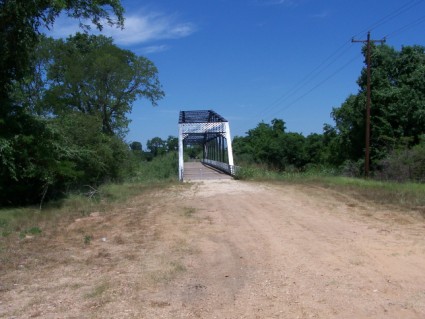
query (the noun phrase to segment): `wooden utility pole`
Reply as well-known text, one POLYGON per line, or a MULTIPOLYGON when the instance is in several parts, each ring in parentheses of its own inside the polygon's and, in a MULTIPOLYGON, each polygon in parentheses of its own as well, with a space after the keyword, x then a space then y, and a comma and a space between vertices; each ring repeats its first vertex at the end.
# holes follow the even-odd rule
POLYGON ((352 39, 353 44, 355 42, 366 43, 367 47, 367 57, 366 61, 367 67, 367 94, 366 107, 365 142, 365 166, 364 169, 366 178, 369 176, 370 152, 370 119, 371 97, 371 43, 383 43, 387 40, 385 38, 381 40, 370 40, 370 30, 367 35, 367 40, 356 40, 352 39))

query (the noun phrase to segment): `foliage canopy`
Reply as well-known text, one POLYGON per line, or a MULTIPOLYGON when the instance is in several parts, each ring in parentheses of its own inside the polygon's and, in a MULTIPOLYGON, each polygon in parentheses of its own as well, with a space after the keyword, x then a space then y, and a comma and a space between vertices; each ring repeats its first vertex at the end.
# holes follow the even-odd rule
MULTIPOLYGON (((372 46, 371 62, 372 71, 371 84, 371 151, 372 167, 376 177, 401 180, 425 181, 424 161, 425 135, 425 46, 407 46, 398 51, 386 45, 372 46)), ((246 137, 236 137, 234 141, 235 154, 238 161, 261 164, 279 170, 306 169, 312 165, 338 166, 344 174, 359 176, 364 156, 365 128, 366 76, 366 69, 363 69, 358 79, 359 91, 347 97, 340 107, 334 107, 331 114, 335 122, 334 126, 325 123, 322 134, 312 134, 306 137, 296 133, 288 133, 282 120, 274 119, 271 124, 259 123, 257 127, 248 131, 246 137)))
POLYGON ((105 24, 123 27, 123 9, 119 0, 39 0, 35 1, 19 0, 0 0, 0 124, 0 205, 36 203, 53 196, 60 196, 70 189, 88 185, 94 186, 109 180, 119 180, 128 175, 133 167, 134 156, 123 139, 127 130, 128 120, 127 116, 137 98, 144 97, 154 105, 164 95, 159 82, 156 68, 151 61, 114 45, 111 39, 103 36, 90 36, 86 34, 76 34, 65 41, 46 38, 40 34, 41 29, 51 27, 61 12, 79 20, 81 27, 87 30, 91 21, 100 31, 105 24))

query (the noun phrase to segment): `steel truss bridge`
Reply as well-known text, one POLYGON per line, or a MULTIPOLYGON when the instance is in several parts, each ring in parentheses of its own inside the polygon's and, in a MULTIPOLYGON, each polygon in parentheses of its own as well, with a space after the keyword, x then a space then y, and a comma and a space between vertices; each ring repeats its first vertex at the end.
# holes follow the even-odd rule
POLYGON ((202 145, 202 163, 230 175, 234 176, 235 170, 230 132, 229 122, 212 110, 199 110, 197 111, 181 111, 179 117, 179 178, 182 182, 185 176, 184 167, 184 148, 188 146, 202 145))

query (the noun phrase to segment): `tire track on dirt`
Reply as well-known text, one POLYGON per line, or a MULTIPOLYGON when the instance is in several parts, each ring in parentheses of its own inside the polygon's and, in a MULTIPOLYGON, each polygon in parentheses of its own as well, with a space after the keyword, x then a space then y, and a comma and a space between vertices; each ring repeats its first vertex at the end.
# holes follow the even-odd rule
POLYGON ((12 266, 2 275, 0 288, 0 317, 9 318, 227 318, 354 318, 425 318, 425 253, 424 220, 387 207, 362 203, 348 195, 304 185, 267 184, 236 181, 209 181, 171 187, 146 193, 108 211, 95 213, 67 223, 65 219, 52 234, 17 243, 16 248, 30 252, 15 270, 12 266), (83 244, 84 234, 93 234, 90 244, 83 244))
MULTIPOLYGON (((240 192, 222 191, 215 197, 210 186, 200 185, 195 197, 190 198, 191 204, 200 211, 200 217, 210 219, 213 224, 194 232, 200 252, 199 261, 190 271, 187 278, 189 286, 199 282, 204 288, 201 293, 186 294, 184 282, 179 285, 184 289, 176 293, 186 296, 180 300, 193 316, 203 318, 352 318, 374 317, 397 318, 401 316, 408 318, 421 318, 425 316, 425 304, 417 299, 425 296, 425 279, 420 269, 425 262, 424 241, 417 242, 416 254, 399 258, 405 251, 406 246, 412 247, 411 235, 406 228, 397 234, 403 238, 395 238, 392 233, 379 232, 385 225, 371 218, 366 219, 360 210, 369 209, 359 205, 356 212, 352 206, 345 206, 330 192, 321 194, 322 202, 305 186, 261 186, 232 181, 228 183, 241 188, 240 192)), ((218 188, 224 184, 215 184, 218 188)))

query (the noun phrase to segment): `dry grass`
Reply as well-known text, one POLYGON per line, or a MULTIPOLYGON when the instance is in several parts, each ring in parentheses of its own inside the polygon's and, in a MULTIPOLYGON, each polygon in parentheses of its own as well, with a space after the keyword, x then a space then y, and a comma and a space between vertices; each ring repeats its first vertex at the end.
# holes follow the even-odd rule
POLYGON ((196 211, 196 209, 192 207, 184 207, 183 212, 183 214, 184 216, 189 218, 193 216, 193 215, 196 211))
MULTIPOLYGON (((0 237, 0 299, 5 304, 11 304, 15 308, 7 310, 7 316, 0 308, 0 316, 31 317, 46 317, 46 310, 61 313, 67 304, 76 304, 75 313, 89 311, 94 319, 103 317, 109 312, 104 312, 117 297, 124 295, 148 295, 156 286, 168 283, 186 272, 184 257, 197 253, 183 237, 197 221, 195 208, 176 205, 178 193, 188 185, 170 183, 166 185, 157 185, 150 188, 143 186, 125 186, 130 193, 121 190, 124 194, 89 200, 85 198, 71 197, 66 204, 52 205, 41 212, 30 208, 6 211, 2 230, 10 232, 0 237), (56 296, 54 301, 46 302, 47 296, 56 296), (25 288, 19 289, 24 284, 25 288)), ((114 185, 108 192, 118 188, 114 185)), ((118 312, 124 310, 112 309, 118 312)))
MULTIPOLYGON (((333 309, 342 309, 345 304, 337 303, 341 294, 358 309, 365 309, 364 288, 378 285, 387 286, 386 271, 380 266, 396 264, 393 269, 401 270, 399 276, 390 281, 416 284, 423 261, 423 223, 402 227, 396 221, 392 224, 380 222, 377 218, 365 218, 359 214, 370 210, 375 217, 376 210, 344 194, 312 185, 286 185, 274 188, 265 185, 231 182, 221 185, 219 196, 227 196, 223 201, 211 196, 211 188, 218 184, 204 185, 198 190, 183 191, 186 185, 173 185, 152 191, 148 189, 125 200, 114 199, 99 206, 94 205, 83 214, 77 211, 68 216, 57 214, 57 220, 38 225, 43 232, 30 238, 19 238, 19 231, 2 238, 2 256, 11 259, 0 265, 0 318, 189 318, 248 317, 261 307, 264 311, 258 315, 263 318, 282 317, 294 318, 300 315, 298 304, 285 302, 289 296, 294 301, 303 300, 314 306, 318 304, 315 296, 320 296, 326 307, 322 312, 306 313, 305 317, 328 317, 333 309), (400 253, 401 258, 387 258, 390 253, 400 253), (350 285, 349 291, 340 291, 341 284, 350 285), (272 308, 277 304, 284 312, 278 313, 272 308), (89 244, 84 243, 85 236, 91 236, 89 244), (368 258, 378 253, 376 259, 368 258)), ((396 294, 400 303, 410 299, 401 296, 424 291, 420 282, 417 286, 400 286, 396 294)), ((375 298, 369 305, 377 306, 395 296, 374 294, 375 298)), ((383 210, 379 213, 384 217, 389 213, 383 210)))
POLYGON ((274 183, 286 183, 318 186, 329 188, 352 196, 360 200, 364 200, 378 204, 391 205, 404 209, 417 211, 425 218, 425 184, 404 182, 406 183, 400 183, 388 181, 382 181, 370 179, 354 178, 334 175, 337 174, 332 170, 297 172, 293 173, 289 172, 279 172, 271 171, 261 167, 245 167, 240 173, 240 178, 249 180, 273 182, 274 183))
POLYGON ((359 200, 364 200, 384 205, 389 205, 396 206, 403 209, 418 211, 425 218, 425 184, 409 183, 405 183, 383 182, 379 181, 340 177, 328 177, 317 181, 319 184, 348 194, 359 200))
POLYGON ((319 176, 309 175, 305 176, 301 174, 294 174, 290 176, 282 176, 278 179, 274 179, 268 180, 269 183, 282 184, 298 184, 306 186, 319 187, 330 189, 362 202, 367 202, 373 204, 377 204, 395 208, 407 211, 414 211, 425 218, 425 184, 411 183, 403 183, 385 182, 368 179, 352 178, 336 176, 319 176))
POLYGON ((164 260, 161 264, 162 266, 157 270, 150 272, 149 276, 150 278, 151 283, 155 284, 162 283, 167 283, 176 278, 177 275, 181 273, 186 271, 186 268, 181 262, 177 261, 173 261, 169 262, 168 260, 164 260))
POLYGON ((87 293, 83 296, 88 299, 98 298, 102 296, 108 290, 110 285, 109 284, 108 282, 103 282, 101 283, 100 283, 94 287, 87 293))

